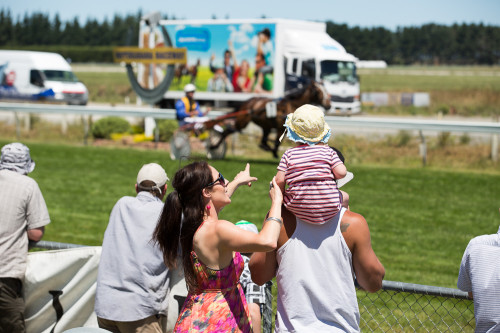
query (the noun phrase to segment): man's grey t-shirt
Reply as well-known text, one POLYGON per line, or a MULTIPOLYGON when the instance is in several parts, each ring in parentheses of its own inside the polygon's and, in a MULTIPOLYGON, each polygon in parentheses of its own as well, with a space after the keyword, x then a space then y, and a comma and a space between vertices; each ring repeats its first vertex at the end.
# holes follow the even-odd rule
POLYGON ((105 232, 98 274, 96 295, 95 310, 97 316, 105 319, 117 321, 134 321, 146 318, 152 315, 167 313, 169 277, 167 268, 164 263, 162 253, 158 246, 152 241, 152 236, 163 207, 162 201, 147 192, 141 192, 135 197, 123 197, 116 204, 111 213, 108 226, 105 232))
POLYGON ((29 177, 10 170, 0 170, 0 277, 6 277, 23 279, 25 273, 29 239, 28 240, 27 230, 42 227, 50 223, 49 213, 46 204, 39 187, 36 181, 29 177))

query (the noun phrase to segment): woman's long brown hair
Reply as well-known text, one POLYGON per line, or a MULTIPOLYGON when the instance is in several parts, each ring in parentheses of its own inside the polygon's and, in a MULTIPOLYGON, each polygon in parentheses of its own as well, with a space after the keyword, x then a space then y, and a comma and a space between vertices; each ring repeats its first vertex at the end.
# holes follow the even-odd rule
POLYGON ((189 290, 193 291, 197 289, 197 281, 191 260, 191 254, 194 234, 203 221, 204 209, 202 190, 206 185, 213 181, 211 171, 208 164, 205 161, 192 163, 177 171, 173 179, 172 184, 174 191, 168 195, 153 235, 153 239, 159 246, 163 253, 164 262, 170 269, 175 268, 180 254, 182 260, 185 278, 189 290))

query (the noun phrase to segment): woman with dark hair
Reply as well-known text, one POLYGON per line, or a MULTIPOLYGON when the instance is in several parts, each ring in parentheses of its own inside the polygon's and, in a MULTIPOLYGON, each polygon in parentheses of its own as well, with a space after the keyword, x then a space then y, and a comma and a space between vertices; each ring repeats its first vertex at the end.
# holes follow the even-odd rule
POLYGON ((282 194, 273 177, 269 193, 272 203, 268 215, 259 234, 244 230, 225 220, 219 220, 218 214, 222 208, 231 202, 230 196, 239 185, 255 180, 249 173, 249 165, 229 184, 217 170, 205 162, 194 162, 177 171, 172 182, 173 191, 167 197, 164 208, 154 233, 154 238, 161 248, 166 265, 170 268, 175 268, 180 252, 186 283, 189 292, 176 324, 174 332, 198 331, 215 332, 251 332, 252 328, 248 308, 243 291, 238 281, 244 266, 243 260, 239 252, 267 252, 275 249, 282 223, 281 214, 282 194))

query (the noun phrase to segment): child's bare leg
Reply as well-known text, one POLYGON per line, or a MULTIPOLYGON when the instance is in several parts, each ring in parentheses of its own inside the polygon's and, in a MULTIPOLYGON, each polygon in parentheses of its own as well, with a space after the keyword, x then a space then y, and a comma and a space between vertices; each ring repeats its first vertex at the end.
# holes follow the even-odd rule
POLYGON ((345 209, 349 209, 349 197, 348 193, 341 190, 340 191, 342 195, 342 207, 347 208, 345 209))

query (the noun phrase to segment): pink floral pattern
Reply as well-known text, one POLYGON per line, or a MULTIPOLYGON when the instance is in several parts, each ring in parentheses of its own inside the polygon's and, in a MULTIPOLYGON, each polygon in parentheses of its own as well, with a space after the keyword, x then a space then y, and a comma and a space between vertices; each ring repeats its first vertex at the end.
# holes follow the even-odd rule
POLYGON ((236 252, 230 265, 220 270, 211 269, 201 262, 194 251, 191 251, 191 257, 199 288, 196 292, 190 292, 187 297, 177 321, 174 332, 253 332, 248 308, 243 290, 239 282, 239 278, 244 268, 244 261, 240 254, 236 252))

